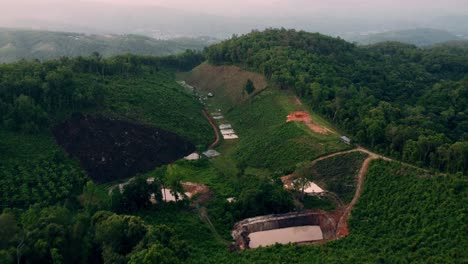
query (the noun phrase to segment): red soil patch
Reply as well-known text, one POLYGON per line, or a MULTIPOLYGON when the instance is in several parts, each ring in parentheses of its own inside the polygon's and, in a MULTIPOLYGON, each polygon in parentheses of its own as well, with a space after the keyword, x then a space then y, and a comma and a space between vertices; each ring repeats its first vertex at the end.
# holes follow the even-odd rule
POLYGON ((291 189, 293 188, 293 174, 289 174, 289 175, 284 176, 280 178, 283 184, 284 185, 291 189))
POLYGON ((192 206, 195 206, 208 202, 211 198, 213 194, 209 187, 205 185, 191 182, 182 182, 182 184, 184 191, 190 193, 192 197, 196 195, 198 195, 197 199, 193 200, 192 206))
POLYGON ((287 117, 287 122, 292 122, 290 121, 297 122, 311 122, 312 120, 308 113, 304 111, 299 111, 291 113, 287 117))
POLYGON ((287 116, 287 122, 303 122, 314 132, 321 134, 328 134, 332 132, 330 129, 321 126, 313 122, 312 119, 308 113, 304 111, 297 111, 292 113, 287 116))

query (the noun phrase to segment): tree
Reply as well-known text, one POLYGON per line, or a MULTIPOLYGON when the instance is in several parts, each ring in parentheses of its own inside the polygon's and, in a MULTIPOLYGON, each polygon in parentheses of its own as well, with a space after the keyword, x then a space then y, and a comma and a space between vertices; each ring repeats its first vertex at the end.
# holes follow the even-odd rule
POLYGON ((182 185, 182 176, 176 165, 169 165, 168 167, 167 165, 167 170, 166 174, 167 178, 166 183, 167 181, 167 186, 170 190, 171 194, 175 197, 176 202, 180 199, 184 199, 185 197, 185 193, 184 189, 182 185))
POLYGON ((99 189, 92 181, 88 181, 83 189, 83 193, 79 197, 80 203, 92 216, 96 211, 105 210, 109 209, 110 205, 110 201, 109 196, 106 192, 99 189))
POLYGON ((314 180, 315 176, 313 172, 308 166, 301 168, 294 172, 292 176, 292 180, 294 189, 295 190, 301 193, 301 200, 303 200, 305 196, 305 190, 310 184, 310 182, 314 180))
POLYGON ((131 252, 134 247, 140 242, 147 232, 147 229, 142 219, 135 216, 130 216, 114 214, 96 223, 95 230, 96 241, 104 247, 109 247, 112 251, 121 255, 125 255, 131 252))
POLYGON ((255 90, 255 87, 253 81, 250 79, 248 79, 245 85, 245 90, 248 94, 248 95, 252 94, 255 90))

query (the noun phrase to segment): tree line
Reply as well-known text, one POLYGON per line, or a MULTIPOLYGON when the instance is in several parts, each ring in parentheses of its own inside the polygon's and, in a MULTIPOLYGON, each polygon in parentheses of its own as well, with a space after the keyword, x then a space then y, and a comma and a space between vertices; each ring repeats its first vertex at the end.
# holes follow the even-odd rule
POLYGON ((199 52, 189 50, 182 54, 163 57, 139 56, 127 54, 104 59, 98 52, 88 57, 69 58, 65 57, 59 59, 44 62, 23 60, 16 63, 0 65, 0 126, 16 131, 20 131, 28 133, 37 133, 47 128, 52 120, 61 114, 92 108, 96 108, 101 105, 105 97, 105 91, 100 83, 96 81, 84 85, 78 81, 79 77, 85 75, 91 75, 96 77, 117 75, 129 78, 135 75, 158 72, 162 68, 167 68, 175 70, 188 70, 203 61, 203 55, 199 52))

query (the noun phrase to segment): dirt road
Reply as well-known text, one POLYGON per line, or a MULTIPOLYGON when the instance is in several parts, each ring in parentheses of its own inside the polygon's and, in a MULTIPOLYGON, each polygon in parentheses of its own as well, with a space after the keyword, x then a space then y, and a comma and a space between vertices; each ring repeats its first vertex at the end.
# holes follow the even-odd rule
MULTIPOLYGON (((365 159, 362 165, 358 174, 358 181, 356 189, 355 194, 352 200, 344 209, 343 213, 340 217, 337 226, 336 237, 339 238, 345 237, 349 234, 349 230, 347 225, 347 221, 350 215, 352 210, 357 203, 361 195, 363 188, 364 180, 371 162, 374 160, 381 159, 387 161, 396 161, 392 159, 381 155, 380 155, 358 146, 357 148, 351 150, 338 152, 325 156, 319 158, 311 162, 310 165, 312 166, 318 162, 332 157, 353 152, 358 152, 366 153, 369 157, 365 159)), ((413 168, 420 169, 419 167, 404 163, 400 163, 413 168)))
POLYGON ((204 112, 203 113, 213 128, 214 132, 215 132, 216 138, 214 142, 210 145, 208 149, 211 149, 218 145, 220 141, 220 134, 217 127, 215 122, 212 117, 211 117, 206 109, 202 111, 204 112))

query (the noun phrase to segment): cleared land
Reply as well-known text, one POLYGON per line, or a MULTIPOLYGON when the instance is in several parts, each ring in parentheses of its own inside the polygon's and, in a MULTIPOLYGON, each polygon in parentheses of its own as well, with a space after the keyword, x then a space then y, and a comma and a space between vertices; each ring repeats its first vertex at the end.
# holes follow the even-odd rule
POLYGON ((247 71, 237 66, 214 66, 207 63, 203 63, 195 68, 190 72, 182 76, 186 81, 189 84, 193 86, 199 91, 205 93, 213 93, 217 100, 224 108, 228 109, 243 102, 261 91, 267 87, 267 81, 265 77, 257 73, 247 71), (249 78, 253 83, 256 90, 249 96, 245 90, 245 86, 249 78))

